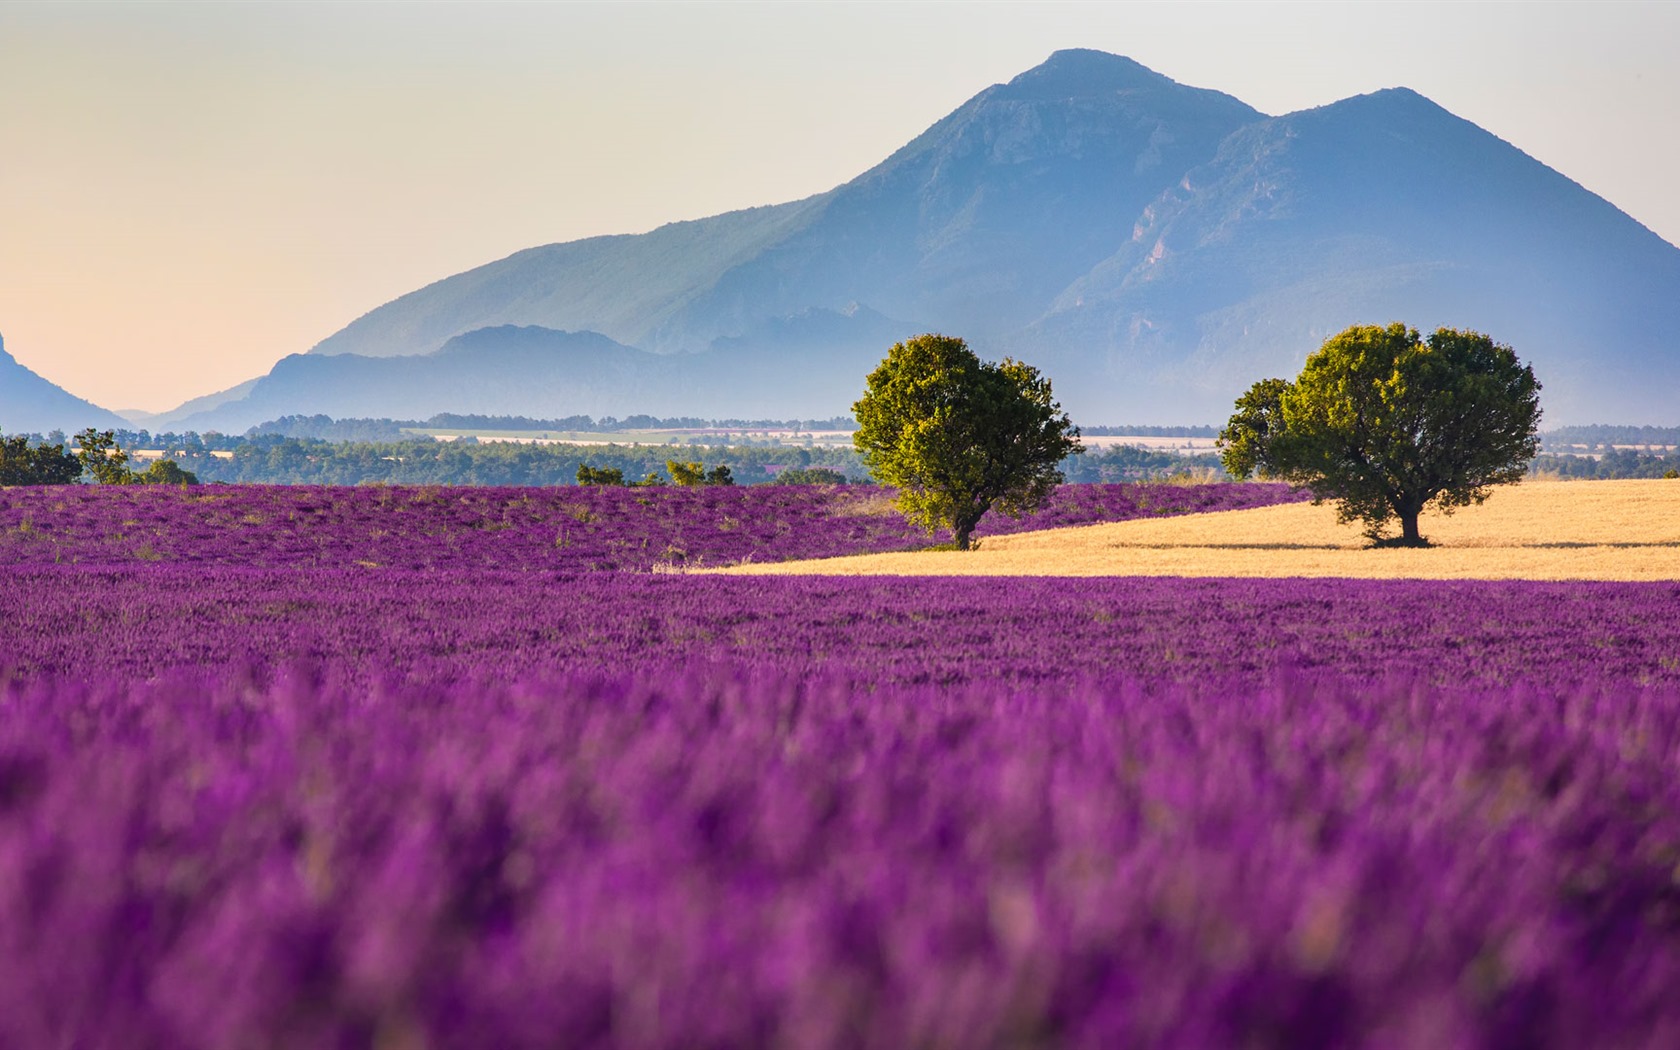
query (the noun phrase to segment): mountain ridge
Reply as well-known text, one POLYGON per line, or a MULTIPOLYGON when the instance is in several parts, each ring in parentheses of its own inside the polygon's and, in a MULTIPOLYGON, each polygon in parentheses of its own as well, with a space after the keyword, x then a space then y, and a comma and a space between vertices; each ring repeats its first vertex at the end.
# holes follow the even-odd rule
MULTIPOLYGON (((1570 420, 1662 417, 1680 373, 1669 332, 1680 330, 1680 251, 1577 183, 1407 87, 1390 88, 1272 117, 1224 93, 1186 86, 1122 56, 1073 48, 971 98, 874 166, 819 195, 623 234, 541 246, 441 279, 369 311, 307 354, 419 360, 467 334, 486 368, 505 368, 488 348, 517 329, 597 333, 642 356, 622 358, 651 404, 622 410, 701 415, 802 415, 777 398, 806 401, 816 376, 829 386, 820 416, 846 410, 890 333, 935 330, 966 336, 984 356, 1016 355, 1043 368, 1076 418, 1222 419, 1236 394, 1263 375, 1290 375, 1325 336, 1356 322, 1476 327, 1511 345, 1541 373, 1546 407, 1570 420), (829 324, 846 309, 883 323, 829 324)), ((575 403, 557 378, 549 413, 579 414, 600 389, 580 382, 575 403)), ((305 387, 289 382, 297 412, 317 412, 305 387)))
POLYGON ((108 429, 128 426, 127 421, 119 415, 72 394, 18 362, 5 348, 3 336, 0 336, 0 431, 8 434, 35 433, 45 434, 56 430, 71 434, 90 427, 108 429))

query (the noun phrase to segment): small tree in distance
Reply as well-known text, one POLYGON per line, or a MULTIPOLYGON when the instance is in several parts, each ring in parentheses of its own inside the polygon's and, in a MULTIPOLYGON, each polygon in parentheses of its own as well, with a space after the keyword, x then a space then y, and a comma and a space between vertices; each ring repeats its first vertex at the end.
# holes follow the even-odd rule
POLYGON ((774 480, 775 484, 792 485, 844 485, 849 483, 848 477, 840 471, 824 467, 803 467, 786 469, 776 474, 774 480))
POLYGON ((667 460, 666 467, 675 485, 685 487, 733 485, 734 481, 730 468, 725 465, 720 465, 707 471, 699 461, 685 461, 667 460))
POLYGON ((199 484, 196 474, 181 467, 175 460, 166 458, 154 461, 147 469, 133 476, 135 481, 144 484, 164 484, 180 486, 190 486, 199 484))
POLYGON ((119 485, 132 483, 137 479, 127 466, 129 455, 117 445, 114 432, 110 430, 100 431, 89 427, 78 434, 74 439, 80 449, 76 454, 82 465, 83 471, 97 483, 119 485))
POLYGON ((1490 486, 1519 481, 1538 450, 1539 382, 1511 349, 1477 332, 1441 328, 1423 341, 1416 330, 1397 324, 1353 326, 1328 340, 1310 356, 1297 380, 1263 379, 1236 401, 1236 410, 1218 440, 1224 464, 1232 476, 1274 478, 1309 488, 1317 501, 1337 499, 1340 522, 1364 521, 1367 536, 1380 545, 1426 546, 1417 519, 1427 505, 1447 511, 1486 500, 1490 486), (1385 525, 1397 519, 1402 530, 1399 539, 1384 539, 1385 525))
POLYGON ((1076 428, 1052 397, 1051 382, 1031 366, 1008 359, 995 363, 982 363, 962 339, 929 333, 892 346, 886 359, 868 376, 866 393, 852 408, 858 425, 852 441, 876 479, 899 488, 897 505, 909 520, 931 531, 949 526, 957 550, 969 550, 973 528, 992 507, 1015 517, 1040 505, 1063 479, 1057 465, 1068 455, 1082 452, 1076 428))
POLYGON ((626 484, 621 468, 597 468, 581 463, 577 471, 576 480, 579 485, 588 486, 621 486, 626 484))

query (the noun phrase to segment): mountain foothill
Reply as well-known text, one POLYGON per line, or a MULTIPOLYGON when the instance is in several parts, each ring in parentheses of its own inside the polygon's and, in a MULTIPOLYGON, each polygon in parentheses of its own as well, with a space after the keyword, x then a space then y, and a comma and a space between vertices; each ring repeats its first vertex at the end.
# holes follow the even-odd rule
POLYGON ((1564 175, 1407 88, 1390 89, 1271 117, 1224 93, 1182 85, 1123 56, 1068 49, 1006 83, 987 88, 873 168, 821 195, 627 234, 535 247, 428 285, 373 310, 252 382, 151 419, 152 425, 232 431, 287 414, 415 418, 446 412, 552 417, 572 414, 779 418, 843 414, 892 342, 927 330, 962 335, 985 358, 1013 357, 1038 365, 1076 421, 1217 422, 1256 378, 1292 375, 1325 338, 1355 322, 1474 328, 1513 346, 1542 379, 1548 423, 1670 422, 1680 395, 1680 250, 1564 175))

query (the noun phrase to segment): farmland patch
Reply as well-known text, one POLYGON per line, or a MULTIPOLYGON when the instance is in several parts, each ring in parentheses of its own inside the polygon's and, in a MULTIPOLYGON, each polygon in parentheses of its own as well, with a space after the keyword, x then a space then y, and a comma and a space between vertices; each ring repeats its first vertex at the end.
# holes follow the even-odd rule
POLYGON ((1297 504, 1021 533, 987 539, 976 552, 901 552, 732 568, 731 572, 852 575, 987 575, 1412 578, 1427 579, 1680 580, 1680 481, 1656 480, 1525 484, 1496 490, 1485 505, 1423 516, 1422 532, 1435 546, 1423 549, 1372 548, 1356 526, 1338 525, 1333 507, 1297 504))

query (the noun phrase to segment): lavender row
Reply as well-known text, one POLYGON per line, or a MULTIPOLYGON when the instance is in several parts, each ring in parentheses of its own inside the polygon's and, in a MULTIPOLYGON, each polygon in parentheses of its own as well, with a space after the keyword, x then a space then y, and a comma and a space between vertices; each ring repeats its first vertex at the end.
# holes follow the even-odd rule
POLYGON ((374 687, 283 675, 262 686, 239 674, 0 685, 0 1046, 295 1046, 1123 1046, 1664 1047, 1680 1045, 1680 783, 1680 692, 1611 687, 1572 694, 1288 685, 1233 690, 1118 682, 1064 689, 888 687, 864 693, 843 682, 680 667, 630 678, 575 677, 374 687))
MULTIPOLYGON (((498 568, 561 571, 648 571, 659 566, 720 565, 746 560, 775 561, 905 549, 934 542, 891 509, 891 491, 868 487, 778 486, 638 489, 573 487, 551 489, 408 487, 61 487, 0 490, 0 565, 179 563, 301 568, 498 568)), ((1126 484, 1062 486, 1043 510, 1020 520, 990 514, 977 531, 979 535, 1179 513, 1246 508, 1305 498, 1280 485, 1206 485, 1126 484)))
POLYGON ((1266 682, 1284 674, 1364 683, 1407 677, 1426 683, 1567 690, 1581 683, 1680 684, 1680 583, 1383 580, 694 577, 641 574, 354 570, 291 571, 155 564, 101 568, 41 566, 0 573, 0 606, 8 610, 0 640, 0 674, 144 680, 176 668, 239 666, 274 669, 302 662, 369 682, 390 677, 445 682, 493 674, 652 673, 697 662, 725 663, 793 674, 822 673, 864 683, 1068 683, 1120 675, 1167 681, 1266 682))

